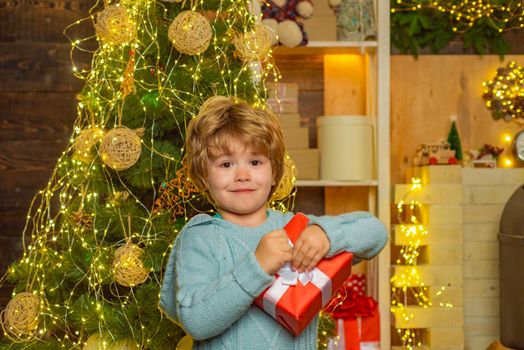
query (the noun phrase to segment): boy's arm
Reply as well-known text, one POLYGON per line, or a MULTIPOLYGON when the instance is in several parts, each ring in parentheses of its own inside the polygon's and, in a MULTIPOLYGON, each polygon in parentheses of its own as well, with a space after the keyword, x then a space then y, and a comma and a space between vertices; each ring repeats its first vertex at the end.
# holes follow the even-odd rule
POLYGON ((378 254, 386 244, 388 237, 385 227, 379 220, 367 212, 353 212, 336 216, 323 216, 319 217, 313 216, 308 216, 310 219, 310 224, 315 224, 321 227, 326 234, 330 242, 330 248, 326 257, 331 257, 343 251, 347 251, 354 254, 353 263, 355 264, 362 260, 367 260, 372 258, 378 254))
MULTIPOLYGON (((161 294, 161 306, 171 318, 175 318, 190 335, 199 340, 210 338, 220 334, 226 330, 248 310, 254 299, 273 281, 273 277, 265 273, 258 263, 253 252, 249 253, 229 271, 219 274, 219 262, 215 254, 220 255, 219 242, 215 242, 210 235, 203 235, 198 232, 183 232, 177 239, 171 254, 167 268, 171 270, 172 275, 168 277, 167 269, 161 294), (173 310, 170 316, 169 309, 173 310)), ((194 229, 202 229, 201 226, 194 229)))

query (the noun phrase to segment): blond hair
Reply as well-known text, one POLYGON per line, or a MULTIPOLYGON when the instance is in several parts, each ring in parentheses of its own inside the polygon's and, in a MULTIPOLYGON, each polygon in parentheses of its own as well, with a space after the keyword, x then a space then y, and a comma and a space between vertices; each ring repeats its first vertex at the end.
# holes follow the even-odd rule
POLYGON ((255 150, 268 157, 271 163, 274 183, 270 195, 274 192, 283 176, 285 169, 285 149, 282 132, 278 119, 271 111, 254 108, 247 103, 231 97, 219 96, 214 96, 205 101, 200 110, 198 115, 188 123, 186 135, 186 155, 189 167, 189 173, 196 187, 211 200, 207 188, 207 163, 215 157, 218 152, 228 150, 229 140, 234 139, 245 145, 249 145, 255 150))

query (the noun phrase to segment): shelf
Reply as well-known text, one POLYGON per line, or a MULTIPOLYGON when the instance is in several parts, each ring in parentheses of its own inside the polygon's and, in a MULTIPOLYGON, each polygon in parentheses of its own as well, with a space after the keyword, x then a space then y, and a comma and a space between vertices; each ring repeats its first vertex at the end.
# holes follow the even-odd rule
POLYGON ((324 54, 361 54, 375 52, 378 45, 377 41, 310 41, 307 46, 291 47, 279 46, 274 48, 274 55, 301 55, 324 54))
POLYGON ((301 187, 371 187, 378 186, 378 181, 376 180, 347 181, 329 180, 296 180, 296 186, 301 187))

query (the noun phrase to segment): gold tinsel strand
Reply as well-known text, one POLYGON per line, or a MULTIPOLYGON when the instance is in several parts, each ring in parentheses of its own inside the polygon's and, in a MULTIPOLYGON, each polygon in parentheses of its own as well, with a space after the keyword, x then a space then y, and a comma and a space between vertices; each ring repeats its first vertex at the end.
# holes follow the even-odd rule
POLYGON ((285 159, 285 167, 284 174, 280 182, 274 192, 271 199, 273 201, 277 201, 282 200, 286 198, 290 195, 292 191, 295 186, 296 180, 296 167, 294 162, 290 156, 286 152, 285 159))
POLYGON ((173 44, 176 50, 182 53, 190 55, 197 55, 202 53, 207 50, 211 40, 213 32, 212 27, 207 18, 198 12, 190 11, 183 11, 173 21, 169 27, 168 32, 168 37, 173 44))

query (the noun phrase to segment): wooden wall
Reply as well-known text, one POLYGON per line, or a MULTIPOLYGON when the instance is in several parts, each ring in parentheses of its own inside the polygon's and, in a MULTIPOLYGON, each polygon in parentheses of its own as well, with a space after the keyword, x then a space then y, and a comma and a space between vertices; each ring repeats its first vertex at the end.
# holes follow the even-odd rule
POLYGON ((506 66, 508 62, 513 60, 524 66, 524 55, 508 55, 502 62, 498 56, 450 55, 420 56, 417 60, 411 56, 391 56, 391 184, 404 183, 406 171, 410 166, 417 146, 422 143, 435 142, 447 138, 450 126, 450 116, 455 113, 458 117, 458 126, 463 150, 478 149, 486 143, 503 146, 501 135, 505 132, 514 133, 524 127, 516 122, 508 123, 501 120, 495 121, 486 107, 482 98, 482 82, 493 78, 498 67, 506 66))
MULTIPOLYGON (((8 264, 21 256, 21 237, 27 210, 32 198, 36 192, 46 184, 58 157, 68 142, 76 115, 75 96, 82 86, 82 82, 73 76, 71 62, 69 57, 70 45, 68 40, 62 33, 66 26, 87 15, 92 2, 85 0, 62 1, 58 0, 43 0, 38 2, 30 1, 2 1, 0 7, 0 111, 1 115, 0 134, 0 275, 4 273, 8 264)), ((90 35, 91 27, 87 21, 70 32, 73 37, 86 37, 90 35)), ((11 288, 7 286, 0 290, 0 306, 4 305, 11 288)), ((76 56, 77 64, 81 67, 88 67, 89 55, 76 56)))

